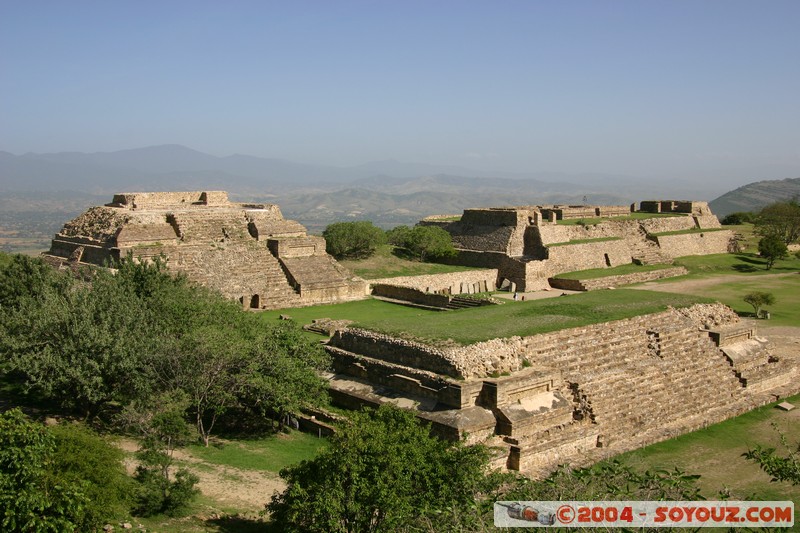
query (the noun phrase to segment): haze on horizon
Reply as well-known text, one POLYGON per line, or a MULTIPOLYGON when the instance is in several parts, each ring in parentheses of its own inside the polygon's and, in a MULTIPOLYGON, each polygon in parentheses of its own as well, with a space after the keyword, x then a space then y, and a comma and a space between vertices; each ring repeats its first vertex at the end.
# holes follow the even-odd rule
POLYGON ((462 1, 215 2, 178 0, 170 2, 2 2, 0 15, 0 150, 11 152, 112 151, 174 142, 219 156, 239 153, 317 164, 345 166, 386 159, 510 172, 553 172, 623 174, 655 179, 689 179, 738 185, 749 181, 800 176, 800 32, 800 3, 794 1, 616 2, 462 1))

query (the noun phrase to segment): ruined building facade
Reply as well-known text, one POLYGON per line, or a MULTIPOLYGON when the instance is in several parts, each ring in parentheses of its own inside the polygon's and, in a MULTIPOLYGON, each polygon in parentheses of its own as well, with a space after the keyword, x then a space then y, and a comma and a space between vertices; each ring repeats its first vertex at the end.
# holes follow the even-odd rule
POLYGON ((292 307, 364 298, 365 284, 336 262, 325 250, 325 239, 308 235, 305 228, 297 222, 284 219, 278 206, 270 204, 243 204, 230 202, 227 193, 222 191, 191 192, 127 193, 115 194, 111 203, 90 209, 65 225, 54 238, 50 249, 45 255, 51 262, 80 264, 107 265, 130 254, 139 261, 164 256, 171 271, 185 274, 190 280, 217 290, 227 297, 241 301, 245 307, 258 309, 292 307))
POLYGON ((641 201, 639 212, 650 218, 630 218, 636 206, 531 206, 466 209, 458 221, 448 221, 432 216, 420 222, 424 225, 435 225, 448 230, 459 253, 454 263, 470 266, 499 269, 499 285, 506 282, 513 283, 516 289, 528 291, 550 288, 548 280, 559 273, 637 263, 641 264, 670 263, 678 256, 724 253, 730 250, 734 240, 733 232, 723 229, 705 202, 675 201, 641 201), (564 225, 559 221, 583 219, 586 223, 564 225))

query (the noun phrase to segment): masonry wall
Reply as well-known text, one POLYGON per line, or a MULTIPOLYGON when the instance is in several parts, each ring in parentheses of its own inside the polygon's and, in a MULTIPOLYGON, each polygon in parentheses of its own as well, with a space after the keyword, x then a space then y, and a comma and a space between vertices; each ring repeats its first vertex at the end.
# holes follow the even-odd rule
POLYGON ((727 253, 730 241, 733 237, 733 232, 729 230, 721 230, 696 233, 659 236, 655 238, 659 246, 664 252, 674 257, 678 257, 690 255, 697 255, 727 253))
POLYGON ((548 250, 549 256, 546 267, 552 272, 566 272, 598 268, 612 267, 631 263, 631 253, 627 244, 623 239, 613 241, 603 241, 550 247, 548 250))
POLYGON ((412 288, 421 291, 434 293, 439 292, 446 292, 453 294, 480 292, 474 290, 474 286, 485 286, 489 291, 496 289, 498 278, 498 268, 478 270, 468 270, 449 273, 414 276, 404 276, 369 280, 368 283, 373 286, 378 285, 392 285, 412 288))
POLYGON ((689 274, 685 267, 675 267, 645 272, 641 272, 629 274, 608 276, 583 280, 573 279, 551 278, 549 281, 551 287, 565 290, 586 291, 603 289, 625 285, 650 281, 689 274))

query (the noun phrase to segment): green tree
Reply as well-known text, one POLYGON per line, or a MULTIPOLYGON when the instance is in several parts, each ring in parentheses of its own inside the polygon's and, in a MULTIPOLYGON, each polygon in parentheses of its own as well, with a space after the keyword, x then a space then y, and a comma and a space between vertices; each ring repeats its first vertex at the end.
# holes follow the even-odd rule
POLYGON ((760 256, 767 260, 766 270, 771 269, 775 262, 788 256, 788 247, 777 235, 768 235, 759 239, 758 248, 760 256))
POLYGON ((722 219, 721 224, 724 225, 739 225, 747 223, 753 223, 755 219, 755 215, 750 212, 735 212, 727 215, 722 219))
POLYGON ((323 232, 323 236, 326 240, 326 251, 337 259, 357 259, 369 257, 374 254, 378 247, 386 242, 386 236, 383 230, 375 226, 370 221, 359 221, 355 222, 339 222, 328 225, 323 232))
POLYGON ((461 512, 470 513, 478 496, 486 493, 488 452, 484 447, 445 442, 429 435, 428 428, 419 424, 413 413, 384 404, 379 409, 354 414, 350 423, 334 436, 330 447, 312 460, 282 470, 281 475, 288 483, 287 489, 274 497, 267 506, 274 524, 283 531, 367 532, 406 530, 426 523, 438 523, 443 515, 449 519, 461 512))
POLYGON ((97 526, 88 520, 86 509, 89 502, 85 484, 61 478, 54 472, 53 464, 56 447, 54 438, 43 425, 31 421, 17 408, 0 415, 0 530, 7 532, 49 532, 88 531, 97 526))
POLYGON ((412 229, 405 225, 399 225, 387 231, 386 234, 387 242, 392 245, 401 247, 405 247, 405 240, 412 229))
POLYGON ((429 259, 439 259, 455 256, 457 253, 452 243, 452 237, 448 232, 441 228, 434 226, 416 226, 408 232, 404 240, 403 246, 413 255, 422 261, 429 259))
POLYGON ((175 514, 187 505, 200 492, 194 487, 199 481, 199 477, 182 467, 172 477, 171 470, 175 463, 174 452, 178 448, 186 445, 193 436, 193 432, 186 422, 180 409, 175 409, 173 404, 165 409, 161 409, 148 422, 140 449, 136 454, 141 464, 137 467, 135 478, 139 483, 135 512, 143 516, 148 516, 161 513, 175 514))
POLYGON ((148 393, 151 382, 145 361, 157 348, 151 314, 141 300, 124 283, 124 279, 99 270, 91 283, 71 287, 60 282, 53 284, 39 283, 37 276, 30 276, 26 282, 31 291, 28 295, 15 297, 14 303, 0 310, 6 335, 0 338, 0 351, 10 360, 12 368, 25 374, 28 388, 32 388, 68 407, 77 408, 90 422, 111 402, 124 401, 148 393))
POLYGON ((796 242, 800 236, 800 205, 796 198, 786 202, 777 202, 763 208, 759 213, 755 220, 755 229, 756 233, 764 237, 771 236, 777 237, 786 245, 796 242))
POLYGON ((743 300, 754 308, 755 316, 760 318, 762 307, 766 305, 773 305, 776 301, 773 294, 759 291, 755 291, 745 295, 743 300))
POLYGON ((52 467, 59 479, 59 484, 82 485, 87 500, 84 509, 84 524, 91 525, 98 529, 104 524, 125 515, 129 512, 134 490, 133 480, 127 475, 123 462, 124 452, 106 439, 81 424, 62 424, 48 429, 54 438, 55 448, 53 456, 52 467))
POLYGON ((297 325, 290 321, 284 321, 267 329, 262 328, 264 335, 263 339, 247 358, 243 373, 243 384, 240 398, 243 406, 260 415, 274 417, 282 430, 287 415, 298 412, 307 407, 318 406, 327 402, 327 383, 319 376, 318 372, 327 369, 330 361, 326 353, 318 343, 308 339, 297 325))

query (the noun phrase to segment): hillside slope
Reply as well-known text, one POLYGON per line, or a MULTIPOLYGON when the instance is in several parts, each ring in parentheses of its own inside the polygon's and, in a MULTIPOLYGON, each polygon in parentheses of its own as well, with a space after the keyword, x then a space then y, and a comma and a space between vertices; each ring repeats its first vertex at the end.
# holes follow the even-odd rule
POLYGON ((740 211, 757 211, 769 204, 778 201, 785 201, 800 195, 800 178, 788 178, 781 180, 768 180, 751 183, 738 188, 723 195, 710 202, 710 207, 715 214, 721 217, 730 213, 740 211))

